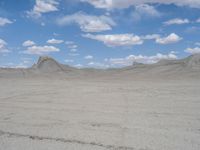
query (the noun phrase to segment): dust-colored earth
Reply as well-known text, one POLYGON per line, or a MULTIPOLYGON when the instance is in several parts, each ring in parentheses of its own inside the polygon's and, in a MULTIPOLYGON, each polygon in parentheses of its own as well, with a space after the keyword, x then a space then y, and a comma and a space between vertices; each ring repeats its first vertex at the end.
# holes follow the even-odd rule
MULTIPOLYGON (((135 69, 127 68, 119 70, 114 69, 110 71, 96 70, 92 70, 88 69, 75 71, 68 76, 58 74, 52 77, 50 76, 49 69, 43 71, 44 75, 38 76, 39 71, 35 74, 29 75, 30 71, 23 71, 24 75, 20 77, 20 73, 16 70, 2 69, 0 72, 0 150, 86 150, 186 150, 200 150, 200 77, 198 65, 192 65, 193 70, 189 72, 184 65, 185 70, 179 66, 177 73, 173 70, 169 71, 169 66, 168 62, 166 69, 159 71, 160 65, 153 65, 149 67, 143 66, 135 69), (81 74, 77 75, 78 71, 81 74)), ((55 72, 56 66, 53 70, 55 72)))

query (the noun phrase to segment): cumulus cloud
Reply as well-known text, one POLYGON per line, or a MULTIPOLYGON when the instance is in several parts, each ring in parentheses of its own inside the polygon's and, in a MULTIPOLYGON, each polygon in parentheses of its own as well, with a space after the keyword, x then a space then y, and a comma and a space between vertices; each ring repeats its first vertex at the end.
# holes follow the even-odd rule
POLYGON ((8 44, 2 39, 0 39, 0 48, 6 47, 4 46, 8 44))
POLYGON ((104 44, 110 47, 123 46, 128 46, 139 45, 143 44, 143 41, 139 36, 131 34, 118 34, 102 35, 95 35, 87 34, 82 36, 84 37, 95 40, 103 42, 104 44))
POLYGON ((161 15, 160 12, 159 12, 154 8, 155 7, 147 4, 141 4, 136 6, 135 7, 135 13, 136 13, 142 16, 148 16, 159 17, 161 15))
POLYGON ((78 45, 76 45, 76 43, 72 41, 66 41, 65 44, 66 44, 68 49, 70 49, 70 52, 77 52, 78 50, 78 45))
POLYGON ((68 15, 58 19, 57 22, 60 25, 68 25, 74 23, 78 24, 83 32, 100 32, 110 30, 113 28, 111 27, 116 25, 114 21, 110 18, 107 16, 100 16, 88 15, 82 12, 79 12, 71 15, 68 15))
POLYGON ((159 61, 164 59, 165 60, 170 60, 177 59, 177 57, 173 52, 169 52, 171 53, 164 55, 166 54, 161 54, 159 53, 155 55, 151 56, 139 55, 130 55, 124 58, 114 58, 106 59, 105 61, 111 65, 112 66, 127 66, 131 65, 136 62, 138 63, 149 64, 157 63, 159 61))
POLYGON ((52 44, 60 44, 64 42, 63 40, 54 39, 53 37, 53 39, 49 39, 47 42, 47 43, 52 44))
POLYGON ((11 52, 7 49, 6 45, 8 44, 2 39, 0 39, 0 53, 6 53, 11 52))
POLYGON ((157 34, 146 35, 144 36, 140 36, 132 34, 119 34, 101 35, 95 35, 89 34, 81 35, 84 37, 95 40, 103 42, 106 46, 110 47, 125 46, 123 47, 127 46, 140 45, 146 40, 155 40, 156 43, 161 44, 171 44, 179 42, 179 41, 183 39, 174 33, 171 33, 171 34, 165 37, 161 37, 161 35, 157 34))
POLYGON ((191 54, 196 54, 200 53, 200 47, 197 47, 193 48, 188 48, 184 51, 191 54))
POLYGON ((183 24, 187 24, 191 22, 187 19, 175 18, 176 19, 172 19, 167 21, 162 24, 167 25, 174 25, 174 24, 178 25, 183 24))
POLYGON ((160 37, 156 39, 156 43, 161 44, 170 44, 179 42, 179 41, 183 39, 177 35, 178 34, 172 33, 166 37, 160 37))
POLYGON ((187 6, 195 8, 200 8, 200 1, 198 0, 81 0, 82 2, 86 2, 92 5, 97 8, 111 9, 116 8, 122 9, 123 8, 127 8, 133 5, 148 4, 156 4, 154 3, 163 4, 174 4, 178 6, 187 6))
POLYGON ((160 35, 158 34, 153 34, 149 35, 141 36, 142 39, 147 40, 152 40, 160 38, 160 35))
POLYGON ((36 18, 42 17, 40 16, 44 13, 52 12, 57 11, 58 11, 58 8, 59 2, 55 0, 36 0, 36 2, 32 10, 27 12, 28 16, 36 18))
POLYGON ((99 68, 108 68, 110 66, 103 63, 97 62, 90 62, 86 65, 88 65, 88 67, 99 68))
POLYGON ((68 48, 71 49, 77 49, 78 47, 78 45, 74 44, 70 45, 68 45, 68 48))
POLYGON ((93 56, 89 55, 88 55, 83 58, 87 59, 93 59, 93 56))
POLYGON ((36 46, 28 47, 26 51, 24 51, 24 53, 29 54, 41 55, 50 53, 51 52, 56 52, 61 51, 59 49, 53 46, 48 46, 44 45, 46 46, 36 46))
POLYGON ((72 41, 66 41, 65 44, 67 45, 71 45, 75 43, 72 41))
POLYGON ((9 19, 0 17, 0 26, 5 26, 7 24, 11 24, 14 23, 10 20, 9 19))
POLYGON ((27 47, 35 45, 35 42, 30 40, 26 40, 28 41, 24 41, 22 45, 22 46, 27 47))

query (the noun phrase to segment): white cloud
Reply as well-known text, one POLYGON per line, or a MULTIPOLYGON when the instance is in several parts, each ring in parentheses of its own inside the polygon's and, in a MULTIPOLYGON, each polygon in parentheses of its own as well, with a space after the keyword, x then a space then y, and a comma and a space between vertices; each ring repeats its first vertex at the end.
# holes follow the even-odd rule
POLYGON ((128 46, 139 45, 143 44, 143 41, 139 36, 131 34, 119 34, 103 35, 95 35, 87 34, 82 36, 88 38, 95 40, 103 42, 104 44, 110 47, 123 46, 128 46))
POLYGON ((77 64, 75 65, 74 66, 74 67, 81 68, 84 66, 81 64, 77 64))
POLYGON ((160 17, 162 14, 157 10, 156 9, 154 6, 147 4, 139 4, 141 5, 136 5, 134 10, 132 14, 131 15, 132 18, 134 22, 139 21, 144 18, 146 17, 150 18, 148 17, 160 17))
POLYGON ((103 63, 97 62, 90 62, 87 64, 89 67, 98 68, 108 68, 110 66, 103 63))
POLYGON ((30 40, 26 40, 28 41, 24 41, 22 45, 25 47, 27 47, 35 45, 35 42, 30 40))
POLYGON ((118 8, 122 9, 123 8, 127 8, 133 5, 148 4, 156 4, 154 3, 163 4, 174 4, 178 6, 187 6, 196 8, 200 8, 200 1, 198 0, 80 0, 83 2, 87 2, 94 6, 94 7, 99 8, 109 9, 118 8))
POLYGON ((77 52, 79 50, 75 49, 70 49, 71 52, 77 52))
POLYGON ((113 0, 79 0, 82 2, 87 2, 96 7, 97 8, 102 8, 111 9, 113 6, 113 0))
POLYGON ((166 37, 160 37, 162 36, 158 34, 154 34, 142 36, 138 36, 133 34, 120 34, 102 35, 95 35, 89 34, 81 35, 84 37, 95 40, 103 42, 106 45, 110 47, 123 46, 128 46, 139 45, 143 44, 144 40, 155 40, 156 43, 161 44, 170 44, 179 42, 179 41, 183 39, 177 35, 178 34, 172 33, 166 37))
POLYGON ((137 55, 130 55, 124 58, 114 58, 106 59, 105 61, 110 64, 110 66, 116 67, 123 66, 127 66, 131 65, 136 62, 138 63, 149 64, 157 63, 159 61, 164 59, 169 60, 177 59, 177 57, 173 52, 169 52, 171 53, 164 55, 166 54, 161 54, 159 53, 155 55, 151 56, 137 55))
POLYGON ((88 55, 83 58, 87 59, 93 59, 93 56, 89 55, 88 55))
POLYGON ((8 44, 2 39, 0 39, 0 53, 6 53, 11 52, 7 49, 6 45, 8 44))
POLYGON ((67 60, 63 60, 67 63, 73 63, 75 61, 71 59, 65 59, 67 60))
POLYGON ((3 66, 0 67, 7 68, 28 68, 28 65, 23 63, 24 62, 18 63, 20 64, 15 64, 11 62, 8 63, 3 66))
POLYGON ((80 12, 74 14, 65 16, 66 17, 60 18, 57 21, 57 23, 60 25, 68 25, 73 23, 77 23, 80 27, 80 29, 84 32, 98 32, 110 30, 113 28, 111 27, 116 25, 114 21, 110 18, 107 16, 100 16, 88 15, 84 13, 80 12))
POLYGON ((4 47, 6 47, 4 46, 8 44, 2 39, 0 39, 0 49, 4 47))
POLYGON ((66 41, 65 44, 68 45, 73 45, 75 43, 72 41, 66 41))
POLYGON ((46 46, 36 46, 28 47, 26 51, 24 51, 24 53, 29 54, 33 54, 40 55, 47 54, 51 52, 56 52, 61 51, 59 49, 53 46, 48 46, 44 45, 46 46))
POLYGON ((183 24, 187 24, 191 22, 187 19, 175 18, 176 19, 172 19, 167 21, 162 24, 167 25, 171 25, 176 24, 178 25, 183 24))
POLYGON ((52 44, 60 44, 64 42, 63 40, 51 39, 50 38, 47 42, 47 43, 52 44))
POLYGON ((68 49, 70 49, 71 52, 77 52, 78 51, 77 47, 78 49, 78 45, 74 44, 76 43, 72 41, 66 41, 65 44, 66 44, 68 49))
POLYGON ((9 19, 0 17, 0 26, 5 26, 7 24, 11 24, 14 23, 10 20, 9 19))
POLYGON ((78 49, 78 45, 74 44, 70 45, 68 45, 68 50, 69 48, 71 52, 77 52, 78 51, 77 47, 78 49))
POLYGON ((56 0, 36 0, 36 2, 33 9, 32 10, 27 12, 28 16, 36 18, 41 17, 42 14, 45 13, 51 12, 58 11, 58 8, 57 8, 59 4, 56 0))
POLYGON ((71 49, 77 49, 79 47, 75 44, 71 45, 68 45, 68 48, 71 49))
POLYGON ((160 38, 160 35, 158 34, 153 34, 149 35, 141 36, 142 39, 147 40, 152 40, 160 38))
POLYGON ((20 63, 17 65, 12 67, 15 68, 28 68, 28 66, 22 63, 20 63))
POLYGON ((178 42, 183 39, 174 33, 172 33, 166 37, 160 37, 162 36, 158 34, 154 34, 142 36, 141 35, 141 39, 146 40, 154 40, 157 42, 155 43, 162 44, 169 44, 178 42))
POLYGON ((11 64, 10 67, 13 68, 27 68, 31 66, 32 64, 32 58, 21 58, 21 62, 20 63, 16 65, 17 64, 11 64))
POLYGON ((156 43, 163 44, 170 44, 179 42, 179 41, 183 39, 174 33, 172 33, 166 37, 161 38, 161 37, 156 39, 156 43))
POLYGON ((197 47, 193 48, 188 48, 184 51, 191 54, 195 54, 200 53, 200 47, 197 47))
POLYGON ((159 12, 154 8, 155 7, 147 4, 141 4, 136 6, 135 7, 135 13, 139 14, 141 16, 146 16, 159 17, 161 15, 160 12, 159 12))

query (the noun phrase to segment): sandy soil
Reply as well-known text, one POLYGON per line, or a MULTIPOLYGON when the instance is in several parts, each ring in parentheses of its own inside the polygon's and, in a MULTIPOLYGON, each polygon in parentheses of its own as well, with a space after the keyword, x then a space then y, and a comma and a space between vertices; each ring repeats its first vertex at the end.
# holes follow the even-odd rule
POLYGON ((132 80, 95 80, 81 79, 52 80, 39 79, 0 79, 0 150, 101 150, 106 150, 108 149, 115 150, 200 150, 200 80, 158 80, 144 81, 140 80, 136 81, 132 80))

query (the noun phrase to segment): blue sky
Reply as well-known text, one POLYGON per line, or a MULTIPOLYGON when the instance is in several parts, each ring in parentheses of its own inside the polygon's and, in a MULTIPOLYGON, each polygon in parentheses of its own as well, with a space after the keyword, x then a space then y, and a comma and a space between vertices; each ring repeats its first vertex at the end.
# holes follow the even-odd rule
POLYGON ((47 55, 56 59, 61 63, 79 67, 95 67, 99 68, 116 67, 120 67, 130 65, 134 62, 150 63, 154 63, 162 59, 177 59, 185 57, 192 54, 200 53, 200 1, 196 0, 139 0, 0 0, 0 67, 29 67, 42 55, 47 55))

